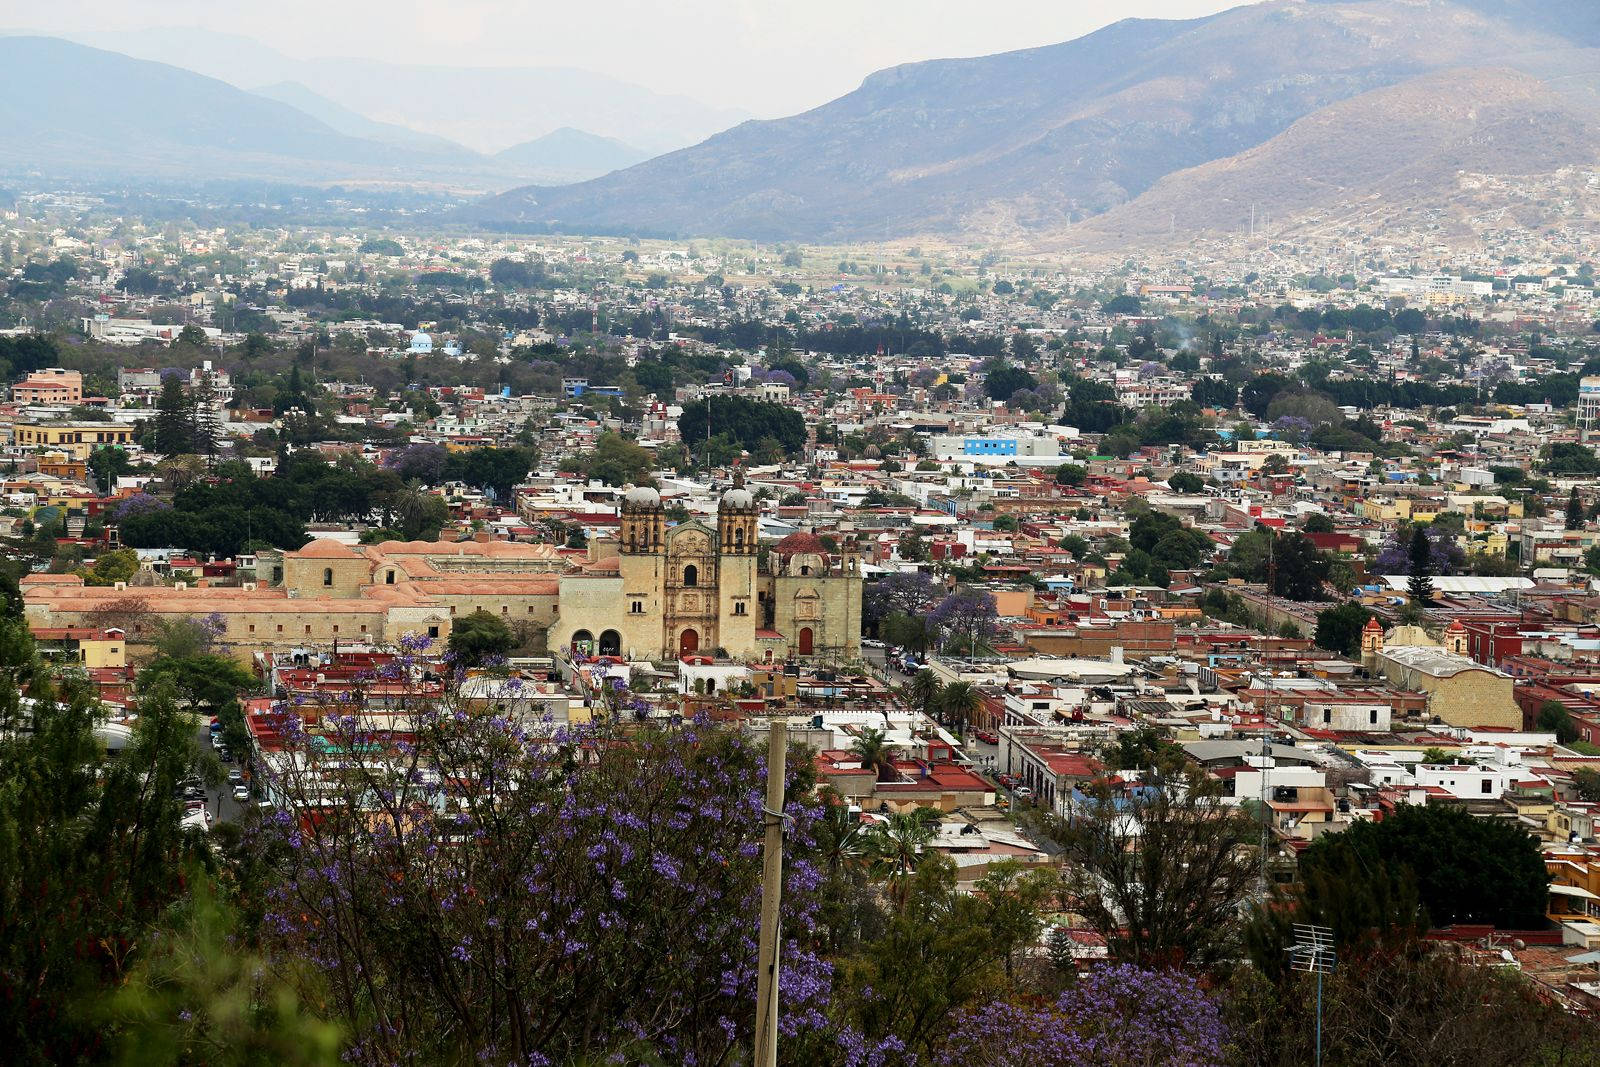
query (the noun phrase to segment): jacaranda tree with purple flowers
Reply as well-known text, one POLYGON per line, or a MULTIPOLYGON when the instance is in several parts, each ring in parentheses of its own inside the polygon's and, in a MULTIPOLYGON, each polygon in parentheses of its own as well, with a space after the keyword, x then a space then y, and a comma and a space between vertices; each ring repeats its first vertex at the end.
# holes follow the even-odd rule
MULTIPOLYGON (((559 1063, 618 1054, 627 1062, 724 1063, 748 1046, 753 1026, 765 755, 739 733, 694 722, 675 729, 554 724, 516 701, 473 702, 448 681, 441 696, 425 691, 409 655, 387 666, 372 686, 417 690, 417 698, 386 701, 399 722, 347 708, 284 708, 277 726, 286 746, 271 785, 286 808, 265 830, 262 846, 276 861, 275 881, 267 893, 266 936, 274 951, 314 962, 331 990, 331 1014, 357 1039, 349 1056, 362 1063, 438 1062, 559 1063)), ((786 870, 781 992, 783 1034, 822 1027, 831 971, 802 941, 813 927, 820 874, 800 853, 810 850, 815 806, 789 803, 791 860, 786 870)), ((790 795, 809 792, 809 764, 796 760, 790 795)))
POLYGON ((1130 964, 1109 964, 1095 968, 1051 1002, 1037 1007, 997 1001, 964 1013, 953 1028, 953 1035, 935 1061, 941 1067, 977 1067, 981 1065, 1048 1064, 1057 1067, 1203 1067, 1224 1062, 1225 1031, 1217 1004, 1189 974, 1171 970, 1146 970, 1130 964))

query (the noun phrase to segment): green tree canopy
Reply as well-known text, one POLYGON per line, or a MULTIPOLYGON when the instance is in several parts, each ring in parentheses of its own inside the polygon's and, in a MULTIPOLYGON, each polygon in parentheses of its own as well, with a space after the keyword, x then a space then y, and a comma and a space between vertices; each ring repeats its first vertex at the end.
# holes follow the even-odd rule
POLYGON ((1403 805, 1380 822, 1359 821, 1343 832, 1320 836, 1300 856, 1301 869, 1309 872, 1348 869, 1353 861, 1369 870, 1385 869, 1390 877, 1414 879, 1421 904, 1434 927, 1461 923, 1485 923, 1508 929, 1542 929, 1545 922, 1547 875, 1537 839, 1519 825, 1497 819, 1477 818, 1458 805, 1403 805))

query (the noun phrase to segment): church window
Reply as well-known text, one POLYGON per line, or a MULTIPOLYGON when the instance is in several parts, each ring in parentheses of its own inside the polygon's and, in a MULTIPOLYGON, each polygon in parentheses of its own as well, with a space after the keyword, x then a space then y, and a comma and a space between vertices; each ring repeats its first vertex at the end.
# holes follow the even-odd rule
POLYGON ((683 585, 690 587, 698 586, 698 570, 695 565, 691 564, 685 567, 683 573, 683 585))
POLYGON ((734 535, 735 546, 739 549, 743 549, 744 545, 744 531, 741 527, 735 530, 734 535))
POLYGON ((743 602, 736 602, 734 606, 734 614, 738 616, 742 616, 746 614, 747 605, 743 602))
POLYGON ((395 571, 391 569, 386 572, 385 580, 386 584, 392 585, 395 584, 395 571))
POLYGON ((331 587, 333 584, 333 568, 324 568, 322 583, 324 587, 331 587))
POLYGON ((644 610, 642 601, 635 600, 631 602, 630 611, 631 614, 642 614, 644 610))

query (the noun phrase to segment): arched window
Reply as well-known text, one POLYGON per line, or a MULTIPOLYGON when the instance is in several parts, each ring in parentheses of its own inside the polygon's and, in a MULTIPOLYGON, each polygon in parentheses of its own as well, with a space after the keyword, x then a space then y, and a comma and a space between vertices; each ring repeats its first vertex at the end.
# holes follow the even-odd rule
POLYGON ((334 584, 333 573, 333 569, 330 567, 324 569, 323 574, 322 583, 324 587, 330 587, 334 584))
POLYGON ((385 583, 391 585, 395 584, 396 572, 391 569, 386 572, 385 579, 385 583))
POLYGON ((734 532, 734 539, 736 548, 742 550, 744 546, 744 530, 738 527, 734 532))
POLYGON ((683 575, 683 584, 687 587, 693 587, 698 585, 698 571, 696 565, 691 564, 684 567, 683 575))

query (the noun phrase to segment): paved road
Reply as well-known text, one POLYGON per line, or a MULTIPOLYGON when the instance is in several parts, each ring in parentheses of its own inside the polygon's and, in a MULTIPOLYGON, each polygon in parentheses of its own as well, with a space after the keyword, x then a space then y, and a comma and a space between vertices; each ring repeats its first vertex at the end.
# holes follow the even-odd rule
MULTIPOLYGON (((207 800, 207 809, 214 821, 237 821, 244 809, 232 796, 232 784, 224 780, 219 786, 206 786, 207 800)), ((203 720, 197 728, 197 739, 203 750, 212 751, 208 721, 203 720)), ((224 771, 240 768, 236 755, 234 762, 222 764, 224 771)))

